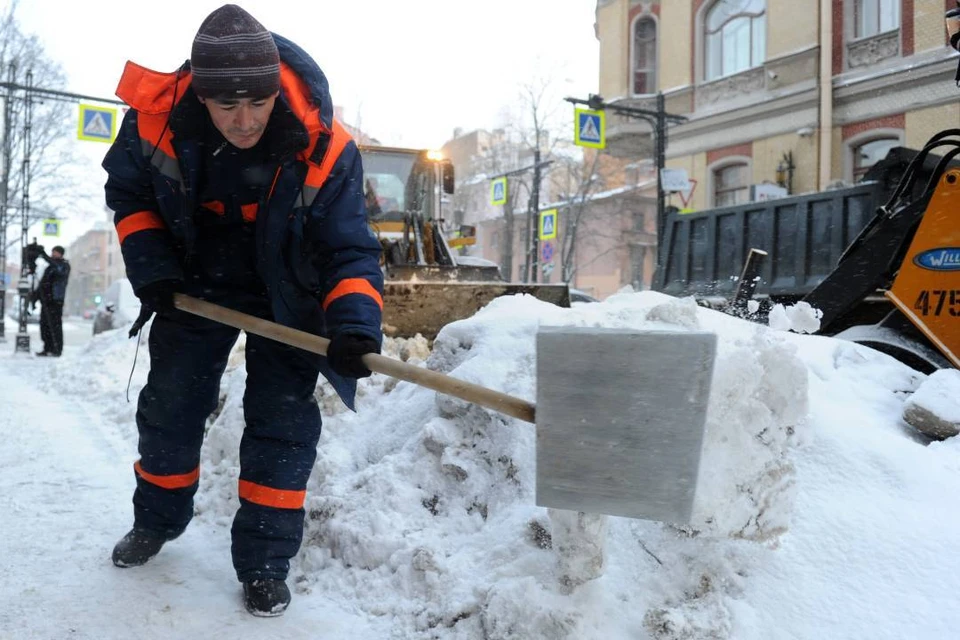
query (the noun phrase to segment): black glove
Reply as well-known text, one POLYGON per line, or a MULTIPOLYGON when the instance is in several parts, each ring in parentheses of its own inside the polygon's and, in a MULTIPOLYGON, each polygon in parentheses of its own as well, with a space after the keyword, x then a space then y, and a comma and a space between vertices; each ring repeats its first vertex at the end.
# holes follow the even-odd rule
POLYGON ((362 378, 370 376, 371 372, 361 361, 362 356, 369 353, 380 353, 380 343, 367 336, 347 333, 336 335, 330 342, 327 352, 327 359, 333 371, 342 376, 350 378, 362 378))
POLYGON ((183 281, 170 279, 166 279, 153 282, 142 287, 135 292, 142 304, 158 314, 169 314, 176 310, 173 300, 173 294, 182 290, 183 281))

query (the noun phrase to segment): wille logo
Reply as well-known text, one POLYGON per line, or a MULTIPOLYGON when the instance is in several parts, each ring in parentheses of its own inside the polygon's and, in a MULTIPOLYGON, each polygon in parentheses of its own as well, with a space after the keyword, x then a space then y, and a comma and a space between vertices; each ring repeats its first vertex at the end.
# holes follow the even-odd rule
POLYGON ((914 264, 925 269, 939 271, 955 271, 960 270, 960 248, 954 247, 948 248, 939 248, 927 250, 916 255, 913 260, 914 264))

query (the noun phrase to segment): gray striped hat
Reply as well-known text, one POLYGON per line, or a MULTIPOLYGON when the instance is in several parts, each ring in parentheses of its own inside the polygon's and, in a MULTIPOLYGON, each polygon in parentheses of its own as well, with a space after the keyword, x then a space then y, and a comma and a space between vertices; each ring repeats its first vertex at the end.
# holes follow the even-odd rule
POLYGON ((206 98, 257 98, 269 96, 280 89, 280 58, 272 34, 252 16, 237 5, 227 4, 212 12, 201 25, 193 42, 191 55, 192 85, 197 95, 206 98))

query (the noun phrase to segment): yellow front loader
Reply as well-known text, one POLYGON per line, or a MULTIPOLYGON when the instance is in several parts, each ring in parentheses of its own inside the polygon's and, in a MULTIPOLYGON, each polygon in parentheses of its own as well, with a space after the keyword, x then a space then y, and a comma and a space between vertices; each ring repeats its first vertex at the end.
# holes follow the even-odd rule
POLYGON ((497 296, 527 294, 566 308, 570 305, 569 287, 565 284, 526 284, 505 282, 496 263, 483 259, 458 255, 454 247, 472 244, 474 237, 447 238, 449 224, 444 217, 453 213, 443 211, 443 195, 454 193, 454 171, 452 163, 427 150, 362 145, 360 149, 364 168, 364 193, 371 227, 382 243, 385 284, 383 327, 386 335, 410 337, 418 333, 432 340, 441 328, 450 322, 471 316, 497 296))

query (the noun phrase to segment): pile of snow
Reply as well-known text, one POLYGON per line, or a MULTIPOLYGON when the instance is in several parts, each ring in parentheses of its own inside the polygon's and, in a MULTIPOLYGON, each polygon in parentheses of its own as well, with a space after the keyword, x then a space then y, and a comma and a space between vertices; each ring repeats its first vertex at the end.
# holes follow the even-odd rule
POLYGON ((812 334, 820 330, 822 311, 814 308, 807 302, 801 301, 794 305, 785 306, 779 303, 774 305, 770 311, 768 321, 770 327, 778 330, 812 334))
POLYGON ((948 438, 960 434, 960 371, 953 369, 945 369, 934 372, 906 402, 904 408, 904 420, 923 433, 936 438, 948 438))
MULTIPOLYGON (((346 410, 325 383, 316 392, 324 414, 324 429, 308 490, 304 543, 289 580, 296 595, 288 617, 306 600, 326 602, 388 624, 397 638, 656 639, 705 638, 946 638, 960 630, 960 611, 953 602, 960 589, 960 553, 950 532, 960 531, 960 446, 955 439, 929 445, 901 421, 904 402, 925 377, 884 355, 848 342, 775 330, 812 330, 815 312, 797 308, 772 329, 659 294, 623 292, 600 303, 561 309, 525 296, 497 299, 474 317, 445 327, 430 351, 423 340, 386 340, 385 353, 532 401, 535 396, 535 334, 540 325, 712 331, 719 335, 718 349, 694 523, 686 526, 554 512, 535 506, 535 433, 532 425, 378 374, 360 382, 357 414, 346 410)), ((194 527, 220 528, 223 548, 210 550, 228 557, 229 527, 235 509, 245 372, 241 342, 232 355, 205 443, 194 527)), ((108 415, 126 432, 134 460, 133 405, 122 400, 134 348, 120 330, 98 336, 85 350, 53 365, 48 390, 116 406, 108 415)), ((131 395, 141 388, 149 365, 143 348, 131 395)), ((355 637, 377 637, 356 628, 355 637)))

